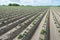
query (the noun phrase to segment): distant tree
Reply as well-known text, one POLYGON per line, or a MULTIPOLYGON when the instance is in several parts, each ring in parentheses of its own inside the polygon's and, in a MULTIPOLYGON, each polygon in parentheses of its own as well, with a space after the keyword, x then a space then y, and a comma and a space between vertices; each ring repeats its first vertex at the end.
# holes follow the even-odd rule
POLYGON ((11 2, 9 5, 8 3, 8 6, 12 6, 11 2))
POLYGON ((8 4, 8 6, 21 6, 18 4, 10 4, 12 3, 8 4))
POLYGON ((3 5, 1 6, 5 6, 7 5, 3 5))
POLYGON ((60 7, 59 5, 58 7, 60 7))

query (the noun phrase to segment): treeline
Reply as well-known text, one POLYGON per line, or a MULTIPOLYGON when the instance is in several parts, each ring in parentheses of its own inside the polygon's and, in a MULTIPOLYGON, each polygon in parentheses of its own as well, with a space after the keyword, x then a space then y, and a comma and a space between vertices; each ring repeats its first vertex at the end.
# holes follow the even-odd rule
MULTIPOLYGON (((25 5, 21 5, 14 3, 10 3, 7 5, 0 5, 3 6, 23 6, 25 5)), ((33 5, 27 5, 25 6, 29 6, 29 7, 33 5)))
POLYGON ((10 3, 10 4, 7 5, 9 6, 21 6, 18 4, 14 4, 10 3))

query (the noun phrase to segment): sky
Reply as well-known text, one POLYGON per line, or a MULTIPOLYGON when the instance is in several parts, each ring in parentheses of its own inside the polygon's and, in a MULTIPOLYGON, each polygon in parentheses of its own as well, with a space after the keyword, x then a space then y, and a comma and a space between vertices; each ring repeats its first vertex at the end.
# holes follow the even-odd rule
POLYGON ((16 3, 22 5, 30 5, 37 6, 44 5, 42 6, 46 5, 44 6, 49 5, 60 5, 60 0, 0 0, 0 5, 8 5, 10 3, 16 3))

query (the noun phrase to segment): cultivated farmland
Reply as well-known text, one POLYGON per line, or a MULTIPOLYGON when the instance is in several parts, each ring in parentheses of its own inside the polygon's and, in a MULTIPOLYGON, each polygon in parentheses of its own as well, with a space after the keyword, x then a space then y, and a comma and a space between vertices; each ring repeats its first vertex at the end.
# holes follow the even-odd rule
POLYGON ((25 6, 26 7, 22 6, 0 6, 0 40, 60 40, 60 7, 41 7, 43 6, 39 7, 25 6))

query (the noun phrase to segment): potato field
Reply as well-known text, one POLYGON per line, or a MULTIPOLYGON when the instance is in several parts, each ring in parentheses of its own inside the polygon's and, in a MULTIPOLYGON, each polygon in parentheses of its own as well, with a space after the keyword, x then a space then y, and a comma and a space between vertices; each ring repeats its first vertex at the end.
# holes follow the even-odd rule
POLYGON ((22 6, 0 6, 0 40, 60 40, 60 7, 43 7, 41 6, 42 7, 37 6, 39 7, 25 6, 26 7, 22 6))

